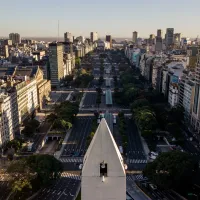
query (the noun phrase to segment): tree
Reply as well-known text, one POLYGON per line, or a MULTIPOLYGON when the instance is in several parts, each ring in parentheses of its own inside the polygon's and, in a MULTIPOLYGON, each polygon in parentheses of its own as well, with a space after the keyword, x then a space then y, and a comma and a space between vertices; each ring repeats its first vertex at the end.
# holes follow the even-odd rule
POLYGON ((78 56, 75 60, 75 65, 78 67, 80 67, 81 63, 81 60, 78 56))
POLYGON ((166 131, 168 131, 171 135, 177 139, 179 139, 183 137, 181 133, 181 131, 180 126, 176 123, 168 123, 166 127, 166 131))
POLYGON ((12 191, 15 192, 20 192, 24 189, 30 189, 32 188, 31 181, 34 177, 35 179, 35 174, 27 164, 25 159, 20 159, 22 160, 12 161, 11 163, 8 167, 7 169, 7 173, 9 174, 11 179, 12 191))
POLYGON ((28 137, 30 137, 35 133, 37 128, 39 127, 40 123, 40 122, 34 119, 30 120, 29 120, 25 126, 25 127, 22 132, 22 133, 28 137))
POLYGON ((193 176, 194 178, 197 174, 199 169, 198 165, 198 161, 197 161, 187 153, 178 151, 170 151, 172 152, 163 153, 158 156, 156 160, 151 163, 148 163, 145 168, 143 172, 143 174, 147 177, 155 184, 162 188, 167 189, 176 189, 184 191, 184 189, 188 187, 193 181, 193 176))
POLYGON ((140 107, 140 108, 144 106, 149 106, 150 105, 147 99, 143 98, 144 99, 139 99, 134 101, 131 105, 131 110, 132 110, 136 109, 140 107))
POLYGON ((48 155, 31 155, 33 156, 29 156, 26 160, 27 164, 33 171, 37 173, 37 177, 41 182, 42 184, 46 184, 50 181, 59 178, 61 174, 63 168, 61 162, 57 160, 54 156, 48 155))

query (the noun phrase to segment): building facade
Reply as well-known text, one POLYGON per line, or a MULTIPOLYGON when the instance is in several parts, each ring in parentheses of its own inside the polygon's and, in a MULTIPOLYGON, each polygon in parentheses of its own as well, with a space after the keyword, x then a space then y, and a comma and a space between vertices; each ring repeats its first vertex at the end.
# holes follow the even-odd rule
POLYGON ((96 32, 91 32, 90 35, 91 42, 94 42, 98 40, 98 33, 96 32))
POLYGON ((166 41, 166 47, 170 47, 173 43, 174 37, 174 28, 167 28, 166 31, 166 38, 164 39, 166 39, 165 43, 166 41))
POLYGON ((20 44, 21 43, 21 39, 20 34, 16 33, 10 33, 9 35, 9 39, 12 40, 12 44, 20 44))
POLYGON ((133 34, 132 37, 133 44, 134 42, 136 45, 137 42, 138 34, 139 33, 135 31, 131 34, 133 34))
POLYGON ((66 32, 65 34, 64 32, 64 41, 67 42, 73 42, 73 37, 71 33, 70 32, 66 32))
POLYGON ((60 43, 52 43, 50 44, 49 45, 49 49, 50 53, 49 53, 50 71, 50 75, 51 83, 52 87, 60 87, 60 83, 61 81, 64 77, 64 73, 63 56, 63 45, 60 43))

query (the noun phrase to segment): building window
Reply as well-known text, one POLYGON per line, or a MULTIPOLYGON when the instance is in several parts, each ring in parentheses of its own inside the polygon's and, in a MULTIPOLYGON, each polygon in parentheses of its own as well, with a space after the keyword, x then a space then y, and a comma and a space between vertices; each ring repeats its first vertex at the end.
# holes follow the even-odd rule
POLYGON ((107 163, 104 163, 104 160, 101 164, 100 162, 100 177, 105 176, 107 176, 107 163))

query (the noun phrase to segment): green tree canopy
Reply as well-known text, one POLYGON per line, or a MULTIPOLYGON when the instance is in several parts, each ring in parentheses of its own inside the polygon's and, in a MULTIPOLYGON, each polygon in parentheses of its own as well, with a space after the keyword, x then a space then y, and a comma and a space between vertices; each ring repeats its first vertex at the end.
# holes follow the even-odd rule
POLYGON ((134 101, 131 105, 131 110, 132 110, 143 107, 144 106, 149 106, 150 105, 147 99, 143 98, 144 99, 139 99, 134 101))
POLYGON ((195 160, 188 154, 184 152, 176 151, 170 151, 172 152, 163 153, 158 156, 156 160, 151 163, 148 163, 145 168, 143 172, 143 174, 147 177, 155 184, 162 188, 167 189, 179 189, 183 190, 189 186, 193 181, 193 179, 198 172, 199 167, 198 166, 198 162, 195 160))

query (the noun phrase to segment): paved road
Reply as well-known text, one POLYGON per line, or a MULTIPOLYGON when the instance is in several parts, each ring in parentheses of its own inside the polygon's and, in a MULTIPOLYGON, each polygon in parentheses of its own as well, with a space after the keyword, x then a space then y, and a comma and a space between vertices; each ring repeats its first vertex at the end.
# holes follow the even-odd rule
POLYGON ((60 97, 58 98, 57 102, 60 102, 58 103, 62 102, 66 101, 66 100, 69 95, 69 93, 64 92, 66 93, 61 93, 60 97))
POLYGON ((66 159, 66 163, 69 157, 83 157, 86 151, 86 140, 88 135, 91 131, 91 129, 92 121, 94 117, 90 116, 91 117, 78 117, 74 125, 69 138, 62 153, 61 158, 62 160, 60 161, 64 162, 63 158, 64 159, 66 159))
POLYGON ((135 182, 135 180, 137 180, 134 175, 127 175, 126 180, 126 185, 127 189, 126 189, 128 193, 133 199, 138 200, 152 200, 146 196, 137 186, 135 182))
POLYGON ((138 166, 136 167, 136 165, 140 164, 141 169, 142 168, 144 168, 147 161, 144 150, 143 149, 143 145, 140 138, 137 128, 134 122, 131 120, 127 118, 126 117, 127 129, 128 144, 127 151, 127 162, 129 170, 133 169, 131 168, 140 167, 138 166))
POLYGON ((86 93, 83 103, 82 109, 83 108, 95 107, 96 105, 97 93, 95 92, 89 92, 91 93, 86 93))
POLYGON ((80 185, 80 176, 74 174, 63 172, 60 179, 55 182, 52 186, 44 188, 34 199, 35 200, 74 200, 74 197, 80 185))

